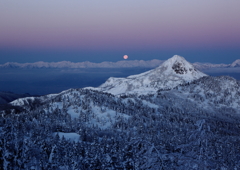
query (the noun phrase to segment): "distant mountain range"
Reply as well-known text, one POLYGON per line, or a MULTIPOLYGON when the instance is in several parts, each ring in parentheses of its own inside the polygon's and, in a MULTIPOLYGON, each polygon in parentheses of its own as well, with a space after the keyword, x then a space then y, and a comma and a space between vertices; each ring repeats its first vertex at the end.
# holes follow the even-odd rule
POLYGON ((33 63, 23 63, 9 62, 2 65, 0 65, 0 68, 121 68, 140 67, 153 68, 158 66, 163 63, 163 61, 155 59, 153 60, 146 61, 140 60, 131 60, 127 61, 127 60, 115 62, 109 62, 93 63, 88 61, 75 63, 69 61, 53 62, 43 62, 41 61, 33 63))
MULTIPOLYGON (((137 67, 150 68, 154 68, 162 64, 165 61, 161 60, 154 59, 152 60, 147 61, 141 60, 126 60, 115 62, 107 62, 95 63, 87 61, 83 62, 78 62, 76 63, 68 61, 54 62, 45 62, 41 61, 33 63, 24 63, 10 62, 0 65, 0 68, 29 68, 27 69, 36 68, 128 68, 137 67)), ((239 59, 230 64, 219 64, 205 63, 201 63, 197 62, 193 63, 193 66, 198 69, 201 70, 212 68, 219 68, 236 67, 240 67, 240 59, 239 59)))

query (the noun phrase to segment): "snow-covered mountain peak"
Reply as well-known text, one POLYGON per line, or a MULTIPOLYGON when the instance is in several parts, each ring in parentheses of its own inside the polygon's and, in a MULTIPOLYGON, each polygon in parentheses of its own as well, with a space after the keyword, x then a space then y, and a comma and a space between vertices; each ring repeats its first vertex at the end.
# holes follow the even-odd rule
POLYGON ((188 62, 185 60, 186 59, 178 55, 174 55, 174 56, 170 58, 164 62, 166 65, 171 65, 177 62, 188 62))
POLYGON ((232 67, 239 67, 240 65, 240 59, 239 59, 235 61, 229 66, 232 67))
POLYGON ((197 72, 197 70, 195 69, 193 65, 186 61, 183 57, 176 55, 174 55, 174 56, 166 61, 160 66, 159 65, 159 69, 165 68, 165 69, 168 75, 169 73, 170 72, 180 75, 191 73, 196 74, 193 72, 197 72))
POLYGON ((169 89, 176 87, 177 85, 186 83, 200 78, 207 75, 195 69, 193 65, 186 61, 182 56, 175 55, 166 61, 158 67, 152 70, 136 75, 132 75, 125 78, 117 78, 111 77, 103 84, 99 87, 94 89, 114 94, 115 95, 127 93, 136 93, 140 94, 153 93, 160 89, 169 89))

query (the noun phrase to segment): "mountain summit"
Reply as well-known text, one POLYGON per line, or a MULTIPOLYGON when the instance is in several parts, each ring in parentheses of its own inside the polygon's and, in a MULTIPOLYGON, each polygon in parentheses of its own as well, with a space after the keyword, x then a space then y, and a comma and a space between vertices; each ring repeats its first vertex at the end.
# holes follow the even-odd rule
POLYGON ((182 56, 175 55, 166 61, 158 67, 152 70, 136 75, 132 75, 125 78, 117 78, 111 77, 103 84, 97 88, 93 89, 111 93, 117 95, 127 93, 137 93, 144 94, 148 93, 155 92, 160 89, 167 89, 176 87, 177 85, 186 83, 200 78, 207 75, 195 69, 193 65, 186 61, 182 56))

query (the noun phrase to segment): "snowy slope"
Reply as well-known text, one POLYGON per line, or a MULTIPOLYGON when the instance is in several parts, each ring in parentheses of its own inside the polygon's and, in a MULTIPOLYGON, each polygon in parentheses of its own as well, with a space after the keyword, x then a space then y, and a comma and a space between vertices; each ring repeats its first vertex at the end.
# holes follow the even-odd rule
POLYGON ((157 110, 158 106, 139 99, 129 99, 119 98, 115 96, 108 93, 104 93, 99 91, 95 91, 86 89, 69 89, 58 94, 42 96, 43 97, 35 97, 18 99, 10 103, 14 106, 22 107, 26 111, 30 111, 38 109, 46 113, 51 114, 57 112, 65 114, 64 116, 69 116, 73 119, 80 119, 87 126, 94 126, 98 127, 102 129, 106 129, 113 126, 116 126, 117 122, 129 119, 131 115, 142 111, 157 110))
POLYGON ((182 57, 176 55, 166 61, 158 67, 154 69, 137 75, 133 75, 126 78, 117 78, 111 77, 103 84, 97 88, 93 89, 98 90, 116 95, 127 93, 133 93, 144 94, 148 93, 155 92, 159 89, 166 89, 173 88, 180 84, 184 84, 184 83, 193 81, 207 75, 199 71, 193 67, 193 65, 188 62, 182 57))
POLYGON ((240 67, 240 59, 239 59, 235 61, 229 66, 232 67, 240 67))
POLYGON ((21 98, 14 100, 13 101, 8 104, 10 104, 14 106, 17 106, 28 107, 28 108, 32 105, 37 105, 39 104, 48 102, 55 98, 55 97, 66 93, 72 90, 73 89, 68 89, 70 90, 66 90, 61 92, 57 94, 49 94, 44 96, 36 97, 27 97, 21 98))
POLYGON ((21 98, 31 96, 30 94, 18 94, 10 92, 8 92, 0 91, 0 105, 2 104, 6 104, 10 102, 19 98, 21 98))
POLYGON ((235 79, 231 77, 225 76, 215 77, 207 76, 209 77, 204 77, 195 81, 188 85, 184 86, 180 86, 176 87, 177 91, 172 91, 172 93, 177 94, 177 93, 182 97, 190 100, 196 103, 199 107, 204 108, 215 109, 214 113, 215 112, 228 112, 239 113, 240 107, 240 82, 235 79))

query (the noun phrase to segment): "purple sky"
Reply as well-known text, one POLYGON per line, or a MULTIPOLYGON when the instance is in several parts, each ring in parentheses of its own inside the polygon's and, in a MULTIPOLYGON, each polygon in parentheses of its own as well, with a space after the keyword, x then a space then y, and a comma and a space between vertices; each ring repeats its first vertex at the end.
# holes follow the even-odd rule
POLYGON ((96 1, 64 0, 35 1, 31 0, 11 0, 0 2, 0 64, 9 61, 15 61, 19 62, 41 60, 45 61, 49 60, 54 61, 65 60, 80 61, 88 59, 94 61, 95 57, 97 62, 108 60, 120 60, 125 53, 132 54, 132 59, 142 59, 149 60, 154 58, 159 59, 165 59, 177 54, 195 61, 230 62, 235 59, 240 58, 240 0, 203 0, 199 1, 187 0, 173 0, 169 1, 161 0, 154 0, 150 1, 140 0, 136 1, 130 0, 115 1, 111 0, 96 1), (57 55, 63 51, 76 52, 71 59, 70 53, 66 53, 65 58, 57 55), (25 55, 18 56, 16 51, 26 51, 25 55), (54 55, 46 55, 46 51, 54 51, 54 55), (220 59, 219 54, 222 50, 220 59), (34 50, 35 57, 32 52, 34 50), (211 55, 212 59, 208 59, 211 55))

